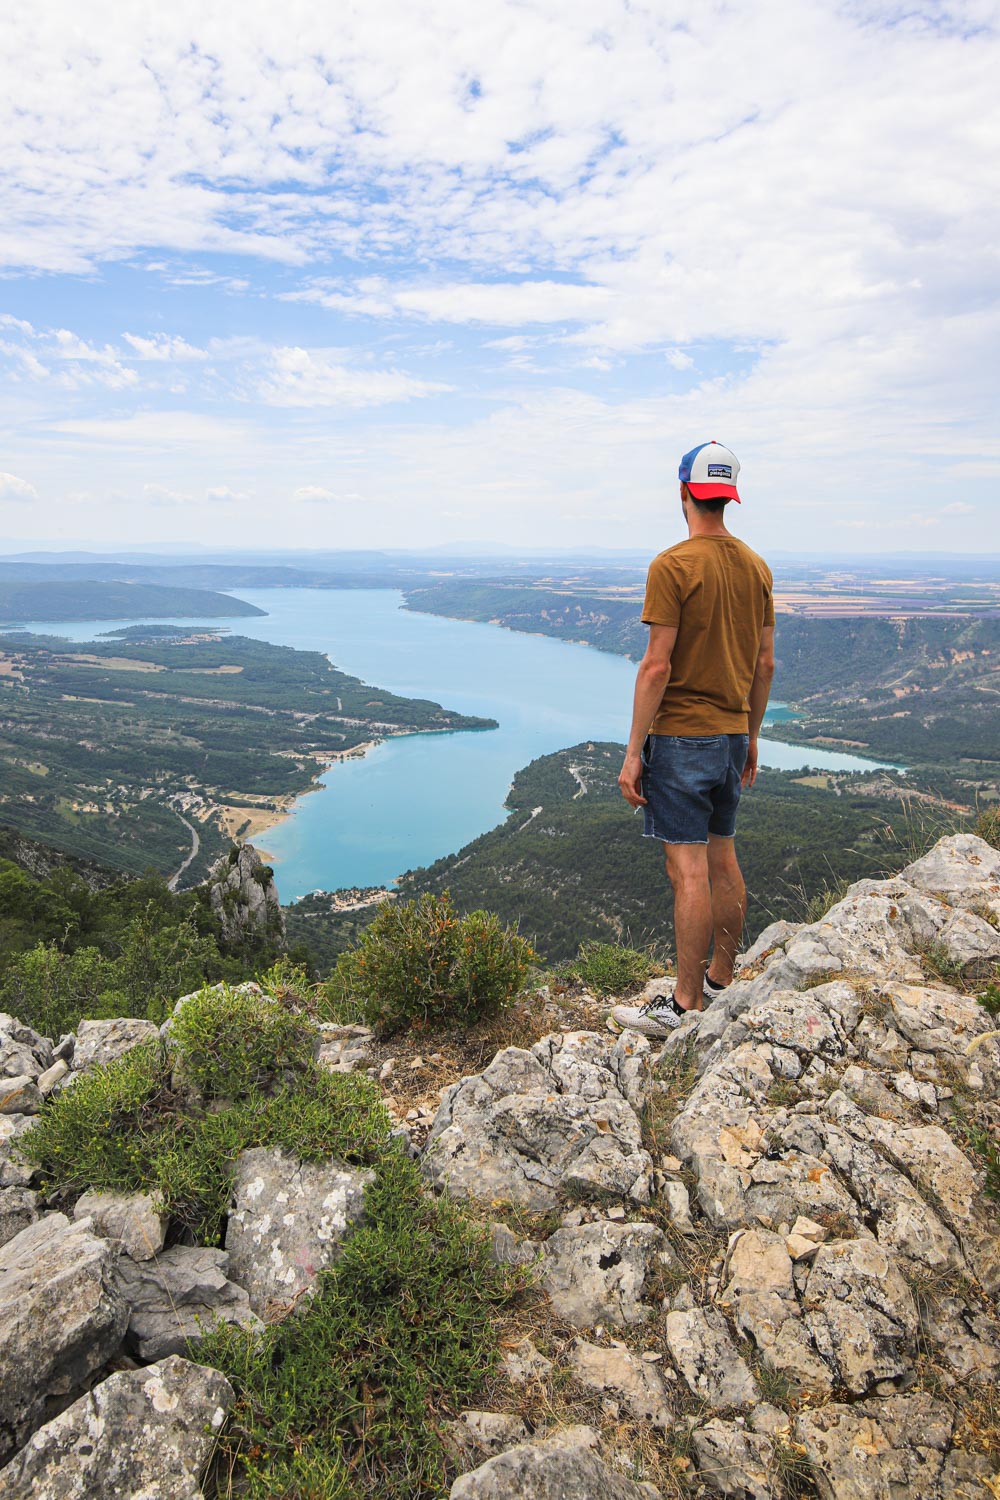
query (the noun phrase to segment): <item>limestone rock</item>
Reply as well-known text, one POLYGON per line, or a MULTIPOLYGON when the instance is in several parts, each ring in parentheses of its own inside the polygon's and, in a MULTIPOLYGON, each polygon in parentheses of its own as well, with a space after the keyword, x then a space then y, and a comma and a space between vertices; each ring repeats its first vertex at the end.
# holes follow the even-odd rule
POLYGON ((748 1408, 760 1400, 759 1388, 744 1359, 739 1355, 722 1314, 715 1308, 694 1307, 689 1309, 671 1311, 666 1317, 666 1342, 675 1365, 693 1393, 714 1408, 748 1408))
POLYGON ((434 1122, 422 1166, 431 1183, 460 1197, 511 1201, 534 1211, 548 1211, 559 1206, 561 1195, 609 1194, 645 1202, 649 1196, 653 1162, 644 1148, 638 1111, 645 1102, 650 1048, 647 1040, 628 1032, 613 1042, 591 1032, 546 1037, 529 1051, 510 1047, 500 1052, 482 1074, 461 1080, 446 1091, 434 1122))
POLYGON ((236 942, 255 934, 279 941, 284 937, 284 920, 277 889, 270 866, 266 866, 251 843, 236 846, 213 866, 208 875, 207 884, 210 903, 220 921, 226 941, 236 942))
POLYGON ((960 905, 972 899, 1000 895, 1000 852, 975 835, 962 833, 943 838, 926 854, 903 869, 898 877, 918 890, 947 899, 953 905, 960 905))
POLYGON ((600 1392, 607 1392, 620 1397, 633 1418, 650 1423, 664 1430, 670 1426, 673 1416, 668 1402, 665 1382, 654 1364, 643 1361, 623 1346, 602 1347, 577 1338, 572 1345, 569 1361, 574 1376, 580 1383, 600 1392))
POLYGON ((945 1452, 951 1439, 953 1420, 948 1406, 924 1394, 865 1401, 850 1406, 834 1403, 801 1414, 794 1419, 793 1436, 805 1449, 822 1500, 895 1500, 896 1495, 911 1500, 953 1500, 955 1491, 941 1488, 945 1452))
POLYGON ((128 1314, 113 1277, 114 1253, 109 1243, 92 1234, 88 1221, 72 1223, 62 1214, 54 1213, 27 1226, 0 1250, 0 1458, 26 1439, 42 1419, 48 1397, 69 1395, 117 1350, 125 1330, 128 1314))
POLYGON ((277 1149, 255 1148, 242 1153, 236 1163, 233 1206, 228 1223, 226 1240, 231 1278, 247 1290, 253 1311, 270 1320, 290 1310, 299 1296, 311 1290, 318 1273, 337 1259, 340 1244, 364 1212, 364 1190, 374 1173, 344 1167, 335 1162, 303 1163, 277 1149))
POLYGON ((0 1188, 0 1247, 6 1244, 25 1228, 38 1219, 38 1195, 22 1187, 0 1188))
POLYGON ((219 1321, 253 1331, 264 1326, 252 1311, 246 1290, 226 1277, 229 1257, 223 1250, 175 1245, 153 1259, 137 1262, 123 1254, 117 1268, 118 1285, 129 1310, 127 1345, 143 1360, 159 1360, 169 1355, 187 1353, 188 1341, 200 1338, 219 1321))
POLYGON ((458 1467, 463 1471, 468 1471, 487 1458, 503 1452, 527 1440, 529 1436, 528 1430, 521 1419, 511 1414, 476 1410, 469 1410, 461 1413, 458 1419, 447 1424, 443 1440, 458 1467))
POLYGON ((663 1232, 648 1223, 615 1223, 604 1221, 556 1231, 545 1243, 540 1282, 549 1297, 554 1314, 582 1330, 600 1324, 618 1327, 641 1323, 649 1314, 649 1307, 643 1303, 660 1268, 677 1264, 663 1232))
POLYGON ((751 1432, 735 1423, 713 1418, 691 1435, 699 1476, 721 1495, 736 1500, 772 1500, 777 1492, 774 1442, 767 1434, 751 1432))
POLYGON ((348 1073, 367 1066, 371 1062, 373 1033, 370 1028, 359 1025, 339 1025, 324 1023, 319 1026, 320 1046, 317 1061, 319 1066, 329 1072, 348 1073))
POLYGON ((19 1141, 34 1126, 36 1117, 24 1115, 0 1115, 0 1188, 29 1186, 34 1172, 34 1167, 23 1159, 18 1148, 19 1141))
POLYGON ((41 1107, 43 1100, 34 1078, 26 1074, 0 1077, 0 1114, 15 1115, 13 1114, 30 1115, 37 1114, 41 1107))
POLYGON ((851 1240, 822 1244, 813 1260, 804 1292, 804 1320, 821 1355, 836 1373, 839 1381, 850 1393, 862 1396, 880 1382, 898 1378, 909 1370, 918 1326, 917 1314, 911 1293, 892 1257, 879 1245, 869 1240, 851 1240))
POLYGON ((116 1018, 108 1020, 82 1020, 77 1030, 72 1057, 72 1071, 74 1076, 90 1068, 107 1065, 142 1043, 157 1040, 159 1027, 153 1022, 137 1018, 116 1018))
POLYGON ((37 1086, 42 1096, 48 1096, 69 1073, 69 1064, 65 1059, 60 1057, 55 1060, 50 1067, 40 1074, 37 1079, 37 1086))
POLYGON ((95 1231, 114 1243, 127 1255, 136 1261, 149 1260, 163 1248, 168 1220, 161 1202, 150 1195, 141 1193, 127 1194, 105 1192, 85 1192, 76 1203, 73 1213, 75 1219, 91 1218, 95 1231))
POLYGON ((233 1390, 221 1372, 173 1357, 145 1368, 114 1373, 36 1432, 28 1443, 0 1474, 0 1488, 5 1500, 156 1500, 201 1500, 200 1478, 233 1400, 233 1390))
POLYGON ((478 1468, 456 1480, 450 1492, 451 1500, 596 1500, 660 1500, 660 1492, 649 1484, 632 1481, 608 1466, 591 1450, 595 1435, 588 1428, 572 1428, 560 1434, 536 1442, 521 1444, 489 1460, 478 1468))
POLYGON ((544 1380, 553 1369, 553 1363, 537 1349, 530 1339, 525 1337, 513 1348, 502 1351, 502 1361, 505 1372, 513 1384, 522 1385, 538 1380, 544 1380))
POLYGON ((671 1223, 678 1232, 684 1235, 693 1235, 696 1231, 691 1216, 690 1196, 685 1185, 679 1181, 667 1179, 662 1185, 661 1194, 667 1205, 667 1209, 671 1223))
POLYGON ((53 1057, 52 1042, 9 1013, 0 1012, 0 1078, 26 1076, 35 1079, 51 1065, 53 1057))

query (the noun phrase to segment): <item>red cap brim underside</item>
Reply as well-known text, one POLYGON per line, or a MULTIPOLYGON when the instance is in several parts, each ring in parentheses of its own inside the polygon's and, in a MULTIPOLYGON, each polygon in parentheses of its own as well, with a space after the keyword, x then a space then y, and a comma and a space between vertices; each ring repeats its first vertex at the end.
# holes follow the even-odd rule
POLYGON ((711 483, 695 484, 688 481, 687 487, 692 497, 697 500, 707 500, 715 498, 725 498, 741 503, 736 487, 711 483))

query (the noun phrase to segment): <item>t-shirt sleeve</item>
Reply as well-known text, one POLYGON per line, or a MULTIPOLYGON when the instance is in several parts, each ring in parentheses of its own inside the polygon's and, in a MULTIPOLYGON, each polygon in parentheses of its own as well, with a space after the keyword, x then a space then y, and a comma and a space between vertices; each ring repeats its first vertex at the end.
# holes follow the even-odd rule
POLYGON ((765 581, 765 598, 764 603, 763 626, 766 628, 775 626, 775 612, 773 598, 773 577, 768 570, 765 581))
POLYGON ((648 572, 642 620, 646 624, 679 627, 681 620, 682 592, 682 581, 680 571, 675 564, 662 557, 657 557, 651 564, 648 572))

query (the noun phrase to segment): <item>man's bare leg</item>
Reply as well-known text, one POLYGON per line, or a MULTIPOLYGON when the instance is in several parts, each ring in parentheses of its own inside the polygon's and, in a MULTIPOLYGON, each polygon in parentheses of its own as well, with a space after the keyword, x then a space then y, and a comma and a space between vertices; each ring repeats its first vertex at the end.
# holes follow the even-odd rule
POLYGON ((741 942, 746 914, 746 888, 735 852, 734 839, 710 835, 707 853, 707 866, 711 892, 714 946, 708 975, 717 985, 726 986, 733 981, 735 959, 741 942))
POLYGON ((703 844, 666 844, 667 871, 674 893, 674 925, 677 956, 677 982, 674 998, 681 1008, 701 1010, 703 1006, 703 982, 713 930, 713 914, 707 846, 703 844))

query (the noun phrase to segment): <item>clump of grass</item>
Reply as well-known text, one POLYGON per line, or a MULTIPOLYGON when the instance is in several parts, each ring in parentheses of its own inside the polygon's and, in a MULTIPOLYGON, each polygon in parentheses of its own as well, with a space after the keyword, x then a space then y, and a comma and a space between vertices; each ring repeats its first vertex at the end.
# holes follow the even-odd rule
POLYGON ((983 809, 979 812, 974 830, 977 835, 995 848, 1000 849, 1000 803, 983 809))
POLYGON ((447 1463, 439 1432, 443 1418, 468 1403, 497 1364, 497 1312, 524 1280, 524 1275, 492 1265, 487 1236, 446 1199, 436 1200, 423 1190, 416 1166, 395 1150, 382 1158, 375 1185, 366 1193, 366 1220, 347 1242, 339 1264, 320 1277, 316 1294, 294 1317, 258 1338, 227 1328, 201 1342, 198 1357, 224 1371, 237 1389, 237 1402, 230 1428, 220 1443, 219 1467, 250 1500, 276 1496, 405 1499, 416 1494, 443 1494, 447 1487, 447 1463))
POLYGON ((954 988, 964 988, 962 965, 951 957, 943 944, 939 942, 930 942, 923 947, 919 953, 920 961, 926 972, 954 988))
POLYGON ((803 1446, 793 1442, 789 1438, 779 1436, 775 1441, 774 1450, 775 1477, 783 1500, 813 1500, 821 1494, 816 1483, 814 1469, 803 1446))
POLYGON ((357 1019, 373 1027, 380 1036, 387 1036, 409 1028, 452 1023, 467 1025, 495 1013, 511 1002, 520 991, 535 955, 529 943, 492 913, 477 911, 459 917, 447 892, 440 896, 428 893, 411 902, 385 902, 354 948, 340 955, 326 988, 327 1012, 339 1019, 357 1019))
POLYGON ((692 1036, 681 1046, 666 1053, 657 1064, 653 1076, 653 1088, 644 1112, 644 1129, 647 1145, 654 1156, 667 1150, 669 1128, 697 1079, 699 1059, 695 1040, 692 1036))
POLYGON ((248 989, 223 986, 199 992, 187 999, 170 1023, 171 1039, 183 1059, 183 1076, 207 1099, 225 1098, 235 1101, 273 1085, 280 1076, 305 1071, 313 1065, 318 1033, 315 1024, 296 1009, 248 989))
POLYGON ((663 976, 668 970, 648 952, 622 944, 591 941, 582 944, 577 958, 564 965, 563 973, 577 979, 598 997, 627 995, 644 986, 650 979, 663 976))

